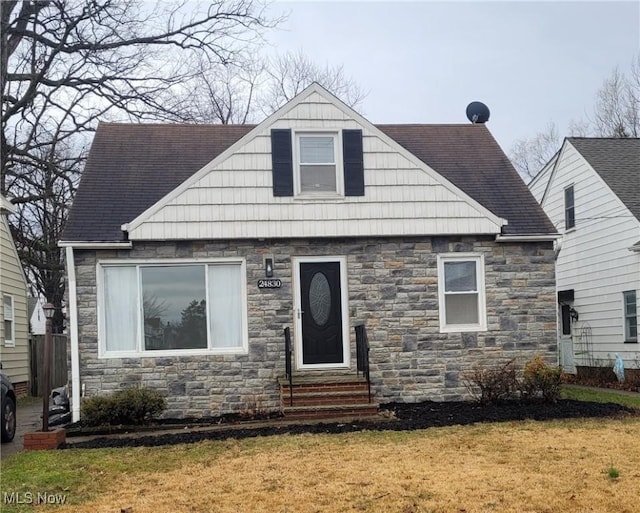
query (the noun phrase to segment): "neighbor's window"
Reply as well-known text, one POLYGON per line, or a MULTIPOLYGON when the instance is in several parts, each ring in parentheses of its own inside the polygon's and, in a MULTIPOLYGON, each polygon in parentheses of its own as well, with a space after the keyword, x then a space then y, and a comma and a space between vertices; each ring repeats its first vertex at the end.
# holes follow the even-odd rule
POLYGON ((624 313, 625 335, 625 342, 638 342, 637 314, 636 291, 633 291, 627 291, 623 292, 624 304, 624 313))
POLYGON ((15 329, 14 306, 14 301, 13 296, 8 295, 4 295, 3 298, 4 320, 4 346, 11 347, 15 346, 15 329))
POLYGON ((574 189, 573 185, 572 185, 564 189, 565 209, 565 229, 570 229, 575 227, 575 217, 574 194, 574 189))
POLYGON ((196 264, 172 264, 102 265, 102 334, 104 341, 104 349, 107 354, 119 352, 157 354, 167 352, 221 351, 234 352, 242 351, 245 347, 245 325, 243 263, 239 261, 227 261, 218 263, 196 264))
POLYGON ((298 133, 296 137, 297 146, 298 190, 300 194, 329 193, 335 193, 339 192, 337 172, 337 133, 298 133))
POLYGON ((440 320, 440 332, 481 331, 486 330, 485 296, 484 285, 484 263, 482 255, 472 254, 451 254, 438 256, 438 277, 440 320))

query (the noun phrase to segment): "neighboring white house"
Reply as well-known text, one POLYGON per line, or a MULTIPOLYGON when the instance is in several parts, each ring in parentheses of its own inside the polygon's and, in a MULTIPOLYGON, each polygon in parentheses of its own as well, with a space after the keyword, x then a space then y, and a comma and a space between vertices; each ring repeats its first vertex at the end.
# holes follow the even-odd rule
POLYGON ((622 356, 626 369, 640 369, 640 348, 637 325, 639 313, 638 300, 640 293, 640 139, 586 138, 567 138, 557 153, 531 182, 528 187, 563 237, 558 246, 556 273, 559 308, 558 332, 562 363, 570 368, 572 355, 577 367, 612 366, 616 354, 622 356))
POLYGON ((44 313, 43 304, 42 300, 35 297, 29 296, 28 299, 30 329, 32 335, 45 335, 46 321, 44 313))
POLYGON ((19 395, 24 395, 28 392, 29 370, 28 338, 27 295, 27 282, 9 228, 7 216, 16 209, 5 197, 0 196, 0 297, 2 301, 0 308, 0 359, 3 371, 12 381, 19 395))

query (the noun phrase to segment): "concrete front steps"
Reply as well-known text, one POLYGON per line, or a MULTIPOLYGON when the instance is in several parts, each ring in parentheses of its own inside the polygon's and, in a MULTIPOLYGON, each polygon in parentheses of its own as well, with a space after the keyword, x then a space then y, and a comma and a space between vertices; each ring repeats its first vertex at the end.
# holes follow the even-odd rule
POLYGON ((350 418, 372 417, 378 414, 378 404, 374 402, 369 402, 367 381, 357 376, 314 376, 312 377, 294 377, 291 391, 287 380, 283 378, 280 382, 281 406, 285 419, 290 420, 323 419, 350 418))

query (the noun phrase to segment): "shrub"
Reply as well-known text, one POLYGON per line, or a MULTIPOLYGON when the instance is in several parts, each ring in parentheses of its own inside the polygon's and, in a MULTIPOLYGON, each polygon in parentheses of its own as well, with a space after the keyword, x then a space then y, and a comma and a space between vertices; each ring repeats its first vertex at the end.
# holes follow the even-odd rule
POLYGON ((473 398, 481 404, 490 404, 498 401, 514 399, 517 397, 518 387, 514 360, 511 360, 501 365, 493 368, 485 368, 477 366, 463 378, 463 383, 473 398))
POLYGON ((160 415, 166 408, 166 401, 159 391, 148 388, 128 388, 118 391, 109 396, 100 396, 88 399, 83 402, 83 419, 87 425, 95 426, 106 425, 136 425, 143 424, 160 415))
POLYGON ((559 399, 561 390, 562 376, 562 369, 559 367, 553 367, 546 364, 540 355, 536 356, 525 365, 522 381, 520 387, 523 398, 542 398, 545 402, 554 403, 559 399))
POLYGON ((111 397, 99 396, 89 398, 82 401, 82 418, 85 423, 91 426, 110 425, 116 413, 115 408, 115 403, 111 397))

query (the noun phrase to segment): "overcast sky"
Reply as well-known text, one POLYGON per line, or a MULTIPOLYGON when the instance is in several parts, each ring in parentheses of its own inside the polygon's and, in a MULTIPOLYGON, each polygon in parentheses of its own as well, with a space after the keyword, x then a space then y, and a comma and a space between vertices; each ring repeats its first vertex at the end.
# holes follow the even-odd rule
POLYGON ((596 92, 615 66, 626 72, 640 47, 640 1, 620 2, 516 2, 475 1, 467 2, 376 2, 366 1, 278 2, 272 8, 289 11, 288 20, 267 38, 279 52, 300 49, 318 64, 343 65, 346 73, 351 76, 369 93, 360 111, 373 123, 466 123, 465 108, 471 101, 478 100, 487 104, 491 111, 488 127, 506 152, 516 139, 531 136, 544 129, 548 122, 555 121, 563 136, 572 119, 584 118, 593 106, 596 92))

